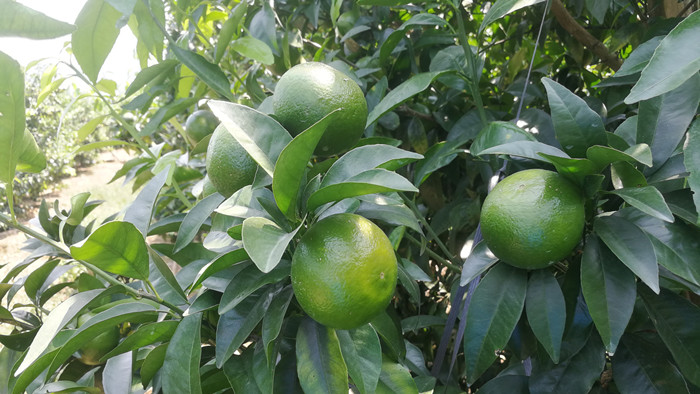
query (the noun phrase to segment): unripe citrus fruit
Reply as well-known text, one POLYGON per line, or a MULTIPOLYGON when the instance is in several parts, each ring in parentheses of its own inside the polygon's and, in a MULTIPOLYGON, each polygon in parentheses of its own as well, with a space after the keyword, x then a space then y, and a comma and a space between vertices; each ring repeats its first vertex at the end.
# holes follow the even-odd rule
POLYGON ((352 147, 358 142, 364 131, 367 118, 367 104, 362 90, 350 77, 323 63, 311 62, 294 66, 282 76, 277 84, 273 98, 273 108, 275 117, 294 137, 333 111, 342 108, 341 112, 327 129, 316 148, 315 154, 328 156, 342 152, 352 147))
MULTIPOLYGON (((119 327, 116 325, 102 332, 86 343, 78 350, 79 357, 78 358, 83 364, 90 365, 99 365, 104 363, 99 361, 101 358, 118 345, 120 337, 120 332, 119 327)), ((91 313, 85 313, 78 318, 78 327, 82 326, 82 325, 95 315, 91 313)))
POLYGON ((527 269, 536 269, 543 268, 568 256, 581 240, 585 221, 584 200, 580 190, 564 177, 555 172, 537 169, 518 172, 502 180, 485 199, 481 214, 481 228, 484 239, 492 252, 501 260, 516 267, 527 269))
POLYGON ((187 135, 192 141, 196 143, 198 142, 208 135, 213 133, 218 124, 220 123, 218 119, 212 112, 205 110, 198 110, 191 114, 187 119, 185 125, 185 130, 187 135))
POLYGON ((223 125, 219 125, 214 132, 210 140, 207 151, 206 164, 208 178, 219 193, 228 198, 239 189, 252 183, 257 169, 257 164, 247 152, 227 130, 223 125))
POLYGON ((343 329, 352 329, 365 324, 387 307, 394 293, 397 280, 397 262, 391 242, 381 229, 366 218, 355 214, 344 213, 330 216, 316 223, 302 236, 292 258, 291 277, 296 299, 307 314, 320 323, 332 328, 343 329))

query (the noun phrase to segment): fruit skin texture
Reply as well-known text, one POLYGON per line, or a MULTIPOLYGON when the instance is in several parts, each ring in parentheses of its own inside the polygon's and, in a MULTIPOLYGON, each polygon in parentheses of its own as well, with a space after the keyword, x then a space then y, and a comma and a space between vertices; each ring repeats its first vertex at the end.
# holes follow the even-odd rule
POLYGON ((238 190, 245 186, 249 185, 253 182, 257 168, 257 164, 247 152, 227 130, 223 125, 219 125, 214 132, 208 145, 206 161, 207 175, 209 179, 219 193, 228 198, 238 190))
POLYGON ((546 267, 568 256, 581 240, 585 221, 584 200, 580 190, 564 177, 552 171, 533 169, 518 172, 502 180, 485 199, 481 214, 481 228, 484 239, 492 252, 501 260, 516 267, 527 269, 537 269, 546 267))
POLYGON ((319 155, 328 156, 339 153, 351 148, 358 142, 364 131, 367 118, 367 104, 362 90, 350 77, 323 63, 311 62, 294 66, 283 75, 277 84, 273 98, 273 108, 275 117, 294 137, 336 109, 343 108, 336 119, 327 129, 316 148, 315 153, 319 155))
POLYGON ((212 112, 205 110, 198 110, 191 114, 187 119, 185 125, 185 130, 187 135, 195 144, 208 135, 213 133, 213 132, 220 123, 217 117, 212 112))
POLYGON ((397 262, 391 242, 381 229, 366 218, 355 214, 344 213, 330 216, 316 223, 303 235, 293 255, 291 271, 292 284, 297 300, 306 313, 320 323, 332 328, 341 329, 353 329, 365 324, 387 307, 394 293, 397 280, 397 262))
MULTIPOLYGON (((79 356, 78 358, 83 364, 90 365, 101 365, 100 358, 104 356, 118 345, 120 337, 120 331, 118 326, 114 326, 96 336, 84 345, 78 351, 79 356)), ((82 326, 82 325, 95 315, 91 313, 85 313, 78 318, 78 327, 82 326)))

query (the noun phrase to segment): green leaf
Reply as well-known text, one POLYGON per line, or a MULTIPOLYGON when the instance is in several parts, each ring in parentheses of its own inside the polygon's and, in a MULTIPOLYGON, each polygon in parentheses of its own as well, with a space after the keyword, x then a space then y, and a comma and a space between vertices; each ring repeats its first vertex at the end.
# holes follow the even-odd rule
POLYGON ((115 221, 106 223, 95 230, 89 237, 78 244, 71 246, 71 255, 76 259, 85 261, 108 272, 132 278, 144 280, 148 278, 149 270, 149 259, 146 245, 143 235, 132 223, 115 221))
POLYGON ((283 126, 267 115, 248 107, 238 104, 220 101, 210 101, 208 104, 210 108, 232 135, 269 176, 274 176, 274 165, 277 161, 283 149, 291 142, 292 138, 283 126))
POLYGON ((365 128, 371 125, 384 115, 405 101, 428 88, 433 81, 440 76, 449 72, 447 71, 441 71, 437 72, 429 72, 418 74, 405 81, 395 88, 380 101, 369 113, 365 128))
POLYGON ((267 284, 279 282, 290 275, 290 262, 284 261, 270 272, 266 273, 261 272, 255 265, 250 265, 234 276, 229 284, 224 291, 219 306, 219 314, 223 314, 233 308, 258 289, 267 284))
POLYGON ((374 144, 370 145, 365 145, 354 149, 346 153, 335 162, 327 171, 320 186, 323 187, 344 182, 353 177, 367 171, 378 167, 390 170, 395 170, 415 160, 420 160, 423 156, 416 153, 400 149, 389 145, 379 144, 374 144))
POLYGON ((345 182, 322 187, 311 195, 307 201, 307 209, 311 211, 328 202, 339 201, 346 198, 370 194, 394 191, 400 191, 417 192, 418 190, 408 180, 397 173, 380 168, 369 170, 350 178, 345 182))
POLYGON ((359 389, 361 393, 373 393, 377 387, 382 367, 382 356, 381 347, 378 335, 371 325, 367 324, 353 330, 337 330, 336 333, 338 337, 343 357, 347 365, 348 372, 355 386, 359 389))
POLYGON ((587 240, 583 253, 581 264, 581 288, 591 316, 605 346, 606 350, 610 353, 614 353, 629 321, 633 311, 636 298, 636 285, 634 276, 618 259, 609 249, 602 244, 596 236, 592 235, 587 240))
POLYGON ((124 95, 124 99, 129 97, 143 87, 160 76, 172 72, 179 63, 176 59, 169 59, 162 62, 143 69, 138 73, 132 83, 128 87, 124 95))
POLYGON ((588 106, 585 101, 571 92, 567 88, 548 78, 543 78, 542 81, 546 89, 557 139, 561 144, 565 152, 574 157, 585 157, 587 148, 594 145, 605 145, 607 141, 603 122, 599 115, 588 106))
POLYGON ((249 297, 232 309, 221 316, 217 328, 216 366, 221 368, 224 364, 233 354, 242 345, 265 315, 275 296, 279 293, 279 288, 271 286, 259 296, 257 295, 249 297))
POLYGON ((152 178, 148 182, 138 195, 126 210, 124 221, 132 223, 142 234, 146 234, 148 230, 156 201, 161 190, 166 182, 169 171, 167 169, 159 172, 152 178))
POLYGON ((296 340, 297 373, 304 392, 311 393, 327 393, 332 394, 348 392, 348 371, 341 350, 340 344, 335 331, 320 324, 307 317, 301 323, 298 330, 296 340))
POLYGON ((576 184, 583 185, 587 176, 596 174, 600 172, 598 166, 592 161, 588 159, 570 158, 559 157, 543 153, 538 154, 555 166, 557 172, 565 176, 576 183, 576 184))
POLYGON ((162 124, 176 115, 181 113, 191 106, 198 102, 198 98, 194 97, 188 97, 186 98, 180 98, 159 108, 139 133, 139 136, 143 137, 150 136, 157 131, 162 124))
POLYGON ((50 365, 54 358, 59 352, 61 348, 56 348, 44 354, 32 363, 28 365, 26 369, 19 375, 17 377, 12 388, 12 394, 22 394, 26 392, 25 389, 40 376, 42 372, 50 365))
POLYGON ((487 26, 506 15, 517 10, 542 2, 544 0, 497 0, 492 6, 484 18, 479 28, 479 33, 483 31, 487 26))
POLYGON ((219 94, 231 101, 236 100, 231 91, 230 82, 221 69, 216 65, 209 62, 202 56, 194 52, 181 48, 176 45, 170 45, 170 49, 181 62, 191 70, 207 85, 219 94))
POLYGON ((639 144, 625 150, 624 152, 610 147, 597 145, 588 148, 586 152, 586 157, 597 165, 600 170, 604 169, 609 164, 619 161, 623 161, 631 163, 637 162, 650 167, 652 166, 652 154, 648 144, 639 144))
POLYGON ((252 217, 244 220, 242 230, 242 236, 244 247, 250 258, 260 270, 265 273, 269 272, 277 266, 281 259, 287 247, 301 226, 289 233, 280 228, 276 223, 266 218, 260 217, 252 217))
POLYGON ((673 155, 686 133, 688 127, 693 119, 700 100, 700 74, 693 77, 676 89, 665 94, 640 103, 638 112, 637 143, 645 143, 650 146, 653 158, 653 168, 644 172, 651 173, 658 169, 673 155))
POLYGON ((233 37, 237 34, 241 20, 247 14, 248 3, 244 1, 239 3, 231 12, 229 16, 223 24, 217 40, 216 49, 215 63, 219 63, 223 57, 226 49, 233 37))
POLYGON ((45 283, 48 279, 52 280, 47 285, 57 278, 51 278, 51 274, 57 266, 60 260, 54 259, 46 262, 28 275, 25 280, 24 285, 25 292, 31 301, 36 303, 37 299, 37 295, 41 296, 40 292, 45 283))
POLYGON ((17 374, 22 373, 36 361, 49 346, 58 332, 67 324, 75 318, 81 310, 87 306, 92 301, 104 294, 114 293, 116 289, 112 288, 111 290, 98 289, 96 290, 90 290, 78 293, 68 298, 51 311, 39 329, 22 362, 15 372, 17 374))
POLYGON ((382 342, 383 352, 389 355, 393 358, 403 358, 406 353, 406 346, 402 336, 401 323, 391 304, 386 310, 373 318, 370 322, 370 324, 378 334, 382 342))
POLYGON ((119 146, 129 146, 135 148, 140 148, 137 144, 128 142, 121 140, 108 140, 104 141, 98 141, 91 143, 82 145, 71 153, 74 155, 78 153, 110 147, 119 146))
POLYGON ((471 304, 466 317, 466 325, 464 335, 464 349, 466 360, 466 377, 469 384, 474 383, 492 363, 496 358, 496 351, 505 347, 521 315, 525 301, 527 286, 527 272, 502 263, 493 267, 479 284, 473 294, 471 304))
POLYGON ((144 384, 149 384, 152 380, 155 375, 161 368, 164 362, 165 357, 166 353, 169 343, 165 343, 155 347, 154 349, 149 352, 145 358, 140 370, 141 379, 144 384))
POLYGON ((665 36, 656 36, 641 44, 636 48, 633 51, 625 60, 619 70, 617 70, 614 76, 619 77, 635 74, 642 71, 647 65, 654 52, 663 38, 665 36))
POLYGON ((677 368, 666 356, 667 352, 662 348, 638 335, 628 334, 623 337, 621 344, 612 360, 613 377, 616 385, 622 393, 647 393, 670 394, 689 394, 688 388, 682 375, 677 368))
POLYGON ((104 120, 109 115, 101 115, 94 118, 87 122, 79 129, 77 133, 76 142, 80 143, 92 133, 104 120))
POLYGON ((160 26, 167 26, 166 23, 164 3, 159 0, 137 0, 133 12, 137 22, 136 30, 130 25, 133 33, 138 37, 139 41, 137 45, 142 46, 149 52, 154 55, 157 60, 162 60, 163 44, 165 37, 160 26))
POLYGON ((133 353, 125 353, 108 359, 102 372, 102 384, 105 392, 117 394, 118 393, 128 394, 132 392, 132 383, 133 353))
POLYGON ((644 186, 637 188, 624 188, 611 191, 609 193, 617 195, 623 198, 625 202, 645 213, 649 215, 668 222, 673 222, 674 218, 672 213, 665 201, 662 195, 656 187, 652 186, 644 186))
POLYGON ((21 152, 19 148, 25 140, 25 124, 24 79, 20 66, 15 60, 0 51, 0 75, 4 75, 0 80, 0 127, 0 181, 8 184, 13 181, 18 160, 21 152))
POLYGON ((470 151, 472 155, 479 156, 483 150, 496 146, 518 141, 537 141, 534 136, 521 128, 510 122, 499 121, 495 121, 490 123, 480 131, 478 135, 474 139, 470 147, 470 151))
POLYGON ((106 360, 117 355, 128 352, 160 342, 166 342, 170 340, 179 324, 179 321, 173 320, 166 320, 142 325, 130 334, 115 348, 103 356, 101 360, 106 360))
POLYGON ((303 181, 307 165, 318 143, 328 127, 336 118, 339 109, 330 113, 294 138, 281 152, 275 164, 272 185, 275 200, 280 210, 289 218, 295 218, 297 204, 297 197, 303 181))
POLYGON ((396 6, 406 4, 412 2, 409 0, 358 0, 357 3, 358 5, 377 6, 396 6))
POLYGON ((149 271, 149 278, 153 286, 159 294, 162 299, 176 305, 187 305, 187 297, 178 281, 170 268, 159 254, 149 246, 148 248, 150 258, 149 271))
MULTIPOLYGON (((700 121, 696 120, 688 130, 686 143, 683 150, 684 164, 689 173, 687 180, 689 186, 693 193, 693 199, 697 213, 700 215, 700 121)), ((695 223, 700 226, 700 219, 695 223)))
POLYGON ((173 252, 176 253, 181 250, 193 240, 206 220, 225 199, 222 195, 215 193, 201 200, 188 212, 179 228, 173 252))
POLYGON ((469 255, 465 260, 462 270, 460 282, 460 286, 465 286, 492 266, 499 260, 489 249, 485 241, 482 240, 475 246, 469 255))
POLYGON ((209 263, 200 269, 193 283, 189 288, 193 290, 197 289, 202 282, 210 276, 232 266, 248 260, 250 260, 246 252, 243 248, 240 248, 218 256, 209 263))
POLYGON ((652 294, 641 286, 639 292, 650 317, 660 336, 670 352, 686 380, 695 385, 700 385, 700 333, 697 329, 700 325, 700 309, 686 299, 666 289, 662 289, 659 295, 652 294))
POLYGON ((679 23, 659 44, 649 62, 643 70, 639 80, 625 99, 625 104, 630 104, 655 97, 670 91, 680 86, 691 77, 697 74, 700 69, 700 49, 697 44, 697 38, 700 34, 700 12, 695 11, 679 23))
POLYGON ((268 359, 268 363, 276 361, 273 356, 274 345, 273 341, 279 336, 285 316, 287 310, 293 296, 293 288, 288 284, 278 295, 274 297, 267 310, 263 318, 262 329, 262 339, 268 359))
POLYGON ((527 287, 527 293, 525 306, 527 317, 533 332, 545 349, 554 363, 559 363, 560 353, 566 318, 566 308, 563 293, 556 279, 548 270, 541 269, 531 272, 527 287))
POLYGON ((17 162, 16 171, 23 172, 38 173, 46 168, 47 161, 42 149, 38 145, 33 135, 27 130, 25 130, 21 143, 18 147, 20 153, 17 162))
POLYGON ((245 36, 237 39, 230 44, 230 48, 243 56, 254 60, 265 65, 269 65, 274 63, 274 59, 272 51, 267 45, 266 43, 251 36, 245 36))
POLYGON ((163 390, 165 392, 176 394, 182 393, 193 394, 201 394, 201 384, 199 371, 201 355, 201 322, 202 314, 199 313, 191 315, 185 316, 179 324, 167 348, 163 365, 161 371, 161 375, 163 390))
POLYGON ((0 9, 2 9, 2 14, 0 14, 0 37, 21 37, 33 39, 46 39, 57 38, 68 34, 74 31, 76 27, 70 24, 51 18, 20 3, 10 0, 0 0, 0 9))
POLYGON ((593 334, 588 336, 588 340, 579 352, 556 365, 547 365, 548 368, 540 371, 533 368, 533 373, 530 378, 529 389, 531 393, 559 393, 582 394, 588 393, 594 384, 598 380, 605 365, 605 352, 597 335, 593 334))
POLYGON ((401 364, 396 363, 385 357, 384 357, 382 361, 380 374, 376 392, 378 394, 418 394, 418 389, 409 370, 401 364))
POLYGON ((624 218, 613 216, 597 217, 594 223, 594 230, 613 253, 636 275, 648 286, 655 292, 659 292, 658 266, 653 246, 651 242, 644 232, 638 227, 624 218))
POLYGON ((119 35, 119 30, 116 26, 122 14, 104 0, 88 0, 80 12, 75 22, 76 29, 72 34, 71 44, 73 53, 78 63, 85 74, 93 83, 97 82, 99 72, 112 49, 119 35))
POLYGON ((567 154, 552 146, 536 141, 517 141, 515 142, 507 143, 488 148, 480 152, 479 155, 498 154, 502 154, 527 158, 540 161, 551 161, 548 159, 541 155, 543 154, 550 156, 559 157, 568 159, 570 158, 567 154))
POLYGON ((455 142, 449 141, 444 141, 434 145, 425 153, 425 157, 416 164, 414 176, 414 184, 419 187, 432 173, 439 169, 448 165, 457 157, 458 153, 465 151, 458 148, 455 142))
POLYGON ((479 388, 480 394, 498 394, 506 392, 513 394, 530 394, 528 386, 528 377, 521 375, 513 375, 501 374, 487 382, 479 388))

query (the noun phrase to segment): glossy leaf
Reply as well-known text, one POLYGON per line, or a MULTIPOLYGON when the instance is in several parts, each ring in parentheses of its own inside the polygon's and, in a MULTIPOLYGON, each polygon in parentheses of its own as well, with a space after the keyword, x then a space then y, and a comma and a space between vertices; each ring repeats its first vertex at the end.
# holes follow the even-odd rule
POLYGON ((216 65, 211 63, 197 53, 181 48, 176 45, 170 45, 170 49, 177 58, 192 71, 207 85, 219 94, 231 101, 235 101, 235 98, 231 92, 230 83, 223 71, 216 65))
POLYGON ((609 147, 596 145, 587 149, 586 153, 586 157, 592 161, 601 169, 605 168, 609 164, 619 161, 626 161, 634 164, 636 162, 652 167, 652 154, 648 145, 644 144, 639 144, 631 147, 624 151, 622 151, 609 147))
POLYGON ((128 352, 111 358, 107 360, 102 375, 102 381, 105 394, 128 394, 132 392, 132 379, 133 357, 133 353, 128 352))
POLYGON ((346 182, 331 185, 321 188, 312 194, 307 201, 307 210, 313 210, 328 202, 339 201, 346 198, 370 194, 394 191, 403 191, 414 192, 418 191, 408 180, 397 173, 380 168, 369 170, 350 178, 346 182))
POLYGON ((71 253, 74 258, 85 261, 99 268, 111 273, 137 279, 147 279, 149 272, 149 259, 146 244, 143 236, 133 224, 126 222, 115 222, 106 223, 98 228, 86 239, 78 244, 71 246, 71 253))
POLYGON ((670 352, 683 375, 687 380, 695 385, 700 385, 700 333, 697 329, 700 325, 700 309, 684 298, 666 289, 662 289, 659 295, 653 294, 641 286, 639 292, 650 317, 660 336, 670 352))
POLYGON ((15 178, 15 171, 20 152, 19 148, 24 140, 25 131, 24 76, 18 63, 6 54, 0 52, 0 74, 4 76, 0 81, 0 111, 3 115, 0 119, 0 181, 9 184, 15 178))
POLYGON ((140 191, 138 195, 126 210, 124 221, 132 223, 142 234, 146 234, 148 230, 156 201, 161 190, 166 183, 169 171, 167 169, 161 171, 148 181, 144 188, 140 191))
POLYGON ((338 338, 334 330, 317 323, 310 318, 306 318, 300 324, 296 339, 297 371, 301 385, 305 392, 316 393, 327 393, 331 394, 348 392, 348 371, 341 350, 338 338))
POLYGON ((594 230, 601 239, 616 256, 636 275, 648 286, 657 293, 659 292, 658 266, 653 247, 650 240, 643 231, 632 223, 620 217, 609 216, 597 218, 594 223, 594 230))
POLYGON ((557 139, 561 144, 565 152, 574 157, 585 157, 587 148, 594 145, 605 145, 607 141, 603 122, 599 115, 595 112, 580 98, 561 85, 548 78, 543 78, 542 81, 546 89, 557 139))
POLYGON ((353 330, 337 330, 336 333, 338 337, 343 357, 347 365, 348 372, 355 386, 359 389, 361 393, 371 393, 375 391, 380 377, 380 372, 382 368, 382 356, 381 347, 378 335, 371 326, 368 324, 353 330))
POLYGON ((75 22, 76 29, 72 34, 71 45, 73 53, 82 70, 93 83, 97 82, 99 72, 116 41, 120 31, 116 26, 122 14, 106 1, 102 0, 88 0, 80 12, 75 22))
POLYGON ((267 45, 266 43, 251 36, 242 37, 232 42, 229 46, 232 50, 234 50, 243 56, 254 60, 260 63, 268 65, 274 63, 274 59, 272 51, 267 45))
POLYGON ((483 394, 497 394, 507 392, 513 394, 530 394, 528 386, 528 377, 521 375, 512 375, 502 374, 490 380, 478 389, 483 394))
POLYGON ((25 390, 51 363, 56 355, 60 352, 60 347, 49 351, 27 366, 25 370, 20 374, 17 377, 11 389, 11 394, 22 394, 26 392, 25 390))
POLYGON ((124 340, 120 342, 118 346, 102 357, 102 361, 108 359, 116 355, 128 352, 160 342, 166 342, 170 340, 179 324, 180 321, 170 320, 144 324, 128 335, 124 340))
POLYGON ((678 369, 666 356, 667 352, 641 337, 633 334, 628 334, 623 337, 618 351, 612 359, 613 378, 618 389, 624 394, 652 394, 689 394, 687 384, 678 369))
POLYGON ((222 195, 215 193, 206 197, 200 201, 187 213, 180 226, 178 231, 173 253, 176 253, 181 250, 193 240, 206 220, 225 199, 222 195))
POLYGON ((519 141, 537 141, 534 136, 521 128, 510 122, 500 121, 495 121, 490 123, 479 132, 470 146, 470 150, 473 155, 479 156, 481 151, 496 146, 519 141))
POLYGON ((561 288, 551 272, 542 269, 531 272, 528 282, 525 307, 529 324, 534 334, 550 356, 554 363, 559 362, 562 341, 566 317, 566 310, 564 298, 561 288))
POLYGON ((286 286, 278 295, 274 297, 267 310, 263 318, 262 329, 262 339, 268 358, 268 362, 273 362, 272 353, 274 341, 279 336, 284 320, 287 309, 293 297, 293 290, 291 286, 286 286))
POLYGON ((485 241, 481 241, 475 246, 465 260, 462 270, 460 282, 460 286, 465 286, 492 266, 499 260, 488 248, 485 241))
POLYGON ((636 285, 634 276, 631 271, 621 263, 615 255, 594 235, 588 238, 584 249, 581 264, 581 288, 592 318, 606 349, 610 353, 614 353, 631 317, 636 299, 636 285))
POLYGON ((21 142, 17 148, 20 152, 17 160, 16 171, 34 173, 38 173, 46 168, 47 161, 42 149, 38 145, 33 135, 27 130, 26 130, 23 135, 21 142))
POLYGON ((239 29, 239 26, 242 19, 246 14, 248 6, 248 2, 240 2, 231 12, 229 16, 222 25, 216 45, 216 50, 215 63, 219 63, 223 57, 226 49, 232 39, 239 29))
POLYGON ((180 393, 201 394, 201 385, 199 371, 199 365, 202 351, 200 334, 201 328, 201 313, 185 316, 179 324, 167 348, 164 361, 161 372, 163 391, 176 394, 180 393))
POLYGON ((474 383, 496 358, 496 351, 505 347, 521 315, 525 301, 527 285, 527 272, 502 263, 493 267, 480 283, 473 294, 471 305, 467 313, 464 337, 464 349, 466 360, 466 374, 468 383, 474 383), (504 288, 509 290, 504 293, 504 288))
POLYGON ((193 290, 198 288, 205 279, 225 269, 248 260, 250 260, 246 252, 243 248, 240 248, 223 254, 217 257, 200 269, 191 286, 189 288, 193 290))
POLYGON ((670 91, 680 86, 691 77, 697 74, 700 69, 700 49, 697 44, 697 38, 700 34, 700 12, 696 11, 681 21, 659 44, 649 62, 643 70, 639 80, 625 99, 625 104, 630 104, 655 97, 670 91))
POLYGON ((650 173, 655 171, 670 158, 682 140, 700 102, 700 75, 696 75, 677 88, 663 95, 639 103, 637 134, 637 143, 647 143, 651 148, 653 160, 653 167, 645 172, 650 173))
POLYGON ((406 353, 405 343, 402 336, 401 324, 395 312, 389 306, 384 313, 381 313, 373 318, 370 322, 370 324, 375 330, 386 347, 383 350, 384 353, 391 355, 396 358, 403 358, 406 353))
POLYGON ((646 67, 659 44, 664 37, 665 36, 656 36, 641 44, 636 48, 633 51, 625 60, 620 69, 615 72, 615 77, 620 77, 635 74, 642 71, 646 67))
POLYGON ((544 0, 497 0, 488 11, 479 28, 479 32, 483 31, 487 26, 506 15, 517 10, 542 2, 544 0))
POLYGON ((147 384, 151 382, 156 373, 160 370, 163 365, 169 343, 165 343, 155 347, 154 349, 150 351, 144 360, 140 370, 141 379, 143 383, 147 384))
POLYGON ((371 125, 384 115, 405 101, 428 88, 433 81, 440 76, 448 72, 440 71, 438 72, 429 72, 418 74, 405 81, 395 88, 382 99, 370 112, 365 127, 369 127, 371 125))
POLYGON ((70 24, 51 18, 20 3, 10 0, 0 0, 0 9, 4 10, 0 16, 0 37, 21 37, 33 39, 48 39, 60 37, 69 34, 74 31, 76 27, 70 24))
POLYGON ((178 64, 178 61, 174 59, 169 59, 141 70, 127 88, 123 99, 126 99, 143 87, 160 76, 173 71, 178 64))
POLYGON ((283 149, 292 139, 288 132, 276 121, 263 113, 242 105, 220 101, 210 101, 209 105, 211 109, 231 134, 237 140, 268 175, 273 176, 274 172, 274 166, 283 149))
MULTIPOLYGON (((689 173, 687 180, 691 190, 693 191, 693 200, 696 208, 696 212, 700 215, 700 121, 696 120, 692 125, 688 131, 686 144, 683 150, 684 164, 689 173)), ((700 225, 700 219, 695 223, 700 225)))
POLYGON ((645 213, 667 222, 673 222, 674 218, 672 213, 661 194, 655 186, 645 186, 637 188, 624 188, 615 190, 610 192, 623 198, 625 202, 645 213))
POLYGON ((149 280, 162 299, 175 305, 187 305, 187 297, 172 271, 158 252, 148 246, 149 258, 149 280))
POLYGON ((268 219, 261 217, 252 217, 244 220, 242 230, 242 236, 244 247, 250 258, 260 270, 265 273, 269 272, 276 267, 281 260, 284 253, 288 245, 301 227, 299 227, 291 232, 287 232, 282 229, 274 222, 268 219))
POLYGON ((332 112, 298 135, 282 150, 275 165, 272 184, 273 191, 275 200, 279 208, 287 217, 291 218, 295 216, 297 205, 297 197, 303 181, 307 165, 318 143, 328 127, 336 119, 339 109, 332 112))
POLYGON ((381 370, 377 387, 376 393, 381 394, 418 394, 418 389, 409 370, 401 364, 396 363, 385 357, 382 361, 381 370))
POLYGON ((544 158, 541 154, 569 159, 570 158, 567 154, 552 146, 535 141, 517 141, 488 148, 480 152, 479 155, 498 154, 502 154, 532 159, 542 161, 549 161, 549 159, 544 158))
POLYGON ((425 157, 417 163, 415 167, 414 182, 415 186, 420 186, 434 172, 448 165, 457 157, 458 153, 465 151, 457 147, 455 142, 446 141, 435 144, 425 153, 425 157))
POLYGON ((219 314, 223 314, 237 305, 255 291, 267 284, 278 282, 289 275, 290 265, 288 261, 284 261, 269 273, 263 273, 254 265, 249 265, 234 277, 224 291, 219 306, 219 314))
POLYGON ((156 112, 149 120, 139 133, 139 136, 144 137, 153 135, 163 123, 174 117, 174 116, 183 112, 188 108, 194 105, 199 99, 195 97, 188 97, 186 98, 179 98, 159 108, 156 112))

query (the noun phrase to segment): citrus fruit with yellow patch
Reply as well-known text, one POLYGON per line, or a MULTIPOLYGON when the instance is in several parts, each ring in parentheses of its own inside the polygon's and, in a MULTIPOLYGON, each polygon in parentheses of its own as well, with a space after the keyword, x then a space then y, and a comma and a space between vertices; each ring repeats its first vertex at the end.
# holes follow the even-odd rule
POLYGON ((185 130, 187 135, 195 144, 208 135, 212 134, 220 122, 216 116, 212 112, 205 110, 198 110, 191 114, 187 119, 185 125, 185 130))
MULTIPOLYGON (((119 327, 115 325, 103 331, 82 346, 78 351, 78 360, 87 365, 100 365, 104 363, 99 360, 117 346, 120 338, 120 332, 119 327)), ((86 313, 78 317, 78 327, 82 326, 82 325, 95 315, 91 313, 86 313)))
POLYGON ((329 156, 348 150, 358 142, 364 131, 367 118, 367 104, 361 88, 347 75, 323 63, 311 62, 297 65, 288 70, 277 83, 273 97, 273 109, 275 117, 294 137, 335 110, 342 109, 327 129, 318 144, 315 151, 317 155, 329 156))
POLYGON ((340 329, 352 329, 365 324, 387 307, 394 293, 397 280, 397 262, 391 242, 382 230, 369 220, 356 214, 343 213, 327 217, 314 224, 301 238, 292 257, 291 277, 295 296, 303 310, 316 321, 329 327, 340 329))
POLYGON ((543 268, 568 256, 581 240, 585 221, 584 199, 578 187, 556 172, 538 169, 532 169, 518 172, 503 179, 491 192, 484 201, 481 213, 481 228, 483 237, 491 251, 501 260, 516 267, 527 269, 536 269, 543 268))
POLYGON ((257 168, 257 164, 247 152, 227 130, 223 125, 219 125, 213 133, 208 146, 206 160, 207 176, 218 192, 227 198, 243 187, 249 185, 253 182, 257 168))

